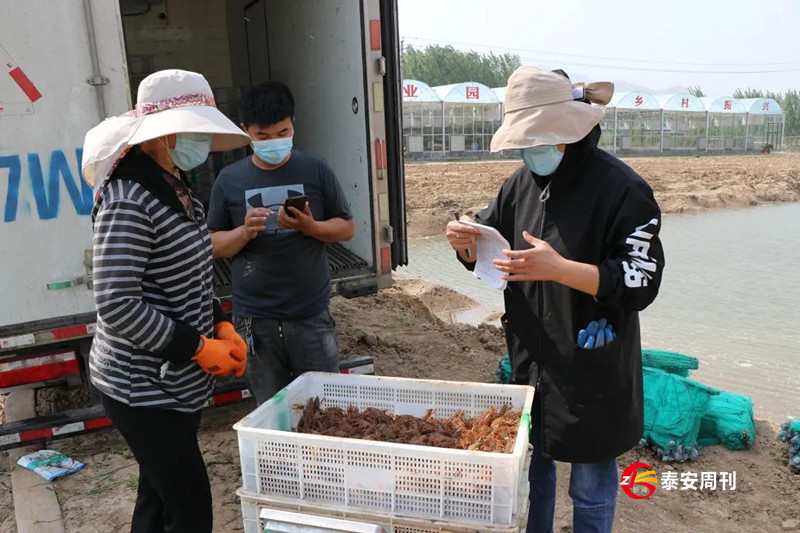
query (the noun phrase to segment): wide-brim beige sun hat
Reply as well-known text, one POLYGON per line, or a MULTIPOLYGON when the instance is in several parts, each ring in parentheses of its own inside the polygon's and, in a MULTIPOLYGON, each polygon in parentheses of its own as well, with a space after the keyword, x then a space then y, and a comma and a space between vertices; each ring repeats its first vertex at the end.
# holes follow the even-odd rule
POLYGON ((226 151, 246 146, 251 143, 250 137, 217 109, 211 87, 203 76, 197 73, 176 69, 158 71, 145 78, 139 85, 136 108, 132 111, 116 117, 110 117, 88 132, 85 139, 82 166, 84 179, 92 186, 106 180, 128 148, 143 142, 179 133, 206 133, 212 135, 211 151, 226 151))
POLYGON ((503 123, 491 140, 491 152, 526 148, 543 145, 572 144, 584 138, 602 119, 605 105, 611 100, 614 88, 611 82, 601 82, 573 85, 569 79, 558 73, 543 70, 529 66, 519 67, 510 77, 505 95, 505 107, 503 123), (586 103, 583 98, 589 100, 591 104, 586 103))
POLYGON ((225 151, 235 149, 250 144, 251 140, 247 134, 217 109, 210 85, 202 75, 184 70, 173 69, 157 72, 145 78, 140 84, 138 90, 136 109, 137 114, 141 119, 128 141, 129 146, 164 136, 179 133, 212 133, 211 151, 225 151))

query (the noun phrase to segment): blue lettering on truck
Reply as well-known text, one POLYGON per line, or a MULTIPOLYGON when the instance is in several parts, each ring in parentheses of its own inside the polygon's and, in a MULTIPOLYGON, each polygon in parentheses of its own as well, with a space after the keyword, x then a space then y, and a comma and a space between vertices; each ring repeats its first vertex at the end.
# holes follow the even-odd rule
POLYGON ((82 148, 77 148, 75 154, 77 171, 73 172, 63 151, 59 150, 52 151, 45 170, 42 159, 38 153, 28 153, 25 157, 18 155, 0 156, 0 180, 6 175, 8 181, 2 220, 7 223, 16 221, 19 207, 19 193, 23 179, 28 181, 32 190, 39 220, 48 220, 58 218, 61 199, 61 182, 63 181, 73 206, 78 215, 87 216, 91 214, 93 203, 93 190, 81 177, 82 148), (23 174, 23 163, 28 172, 23 174))

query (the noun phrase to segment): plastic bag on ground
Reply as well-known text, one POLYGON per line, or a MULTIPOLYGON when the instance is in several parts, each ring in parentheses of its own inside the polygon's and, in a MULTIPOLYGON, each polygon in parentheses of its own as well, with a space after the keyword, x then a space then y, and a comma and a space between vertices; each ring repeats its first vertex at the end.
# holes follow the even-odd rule
POLYGON ((83 463, 76 461, 61 453, 53 450, 42 450, 18 458, 17 464, 40 475, 40 476, 49 481, 74 473, 83 469, 85 465, 83 463))

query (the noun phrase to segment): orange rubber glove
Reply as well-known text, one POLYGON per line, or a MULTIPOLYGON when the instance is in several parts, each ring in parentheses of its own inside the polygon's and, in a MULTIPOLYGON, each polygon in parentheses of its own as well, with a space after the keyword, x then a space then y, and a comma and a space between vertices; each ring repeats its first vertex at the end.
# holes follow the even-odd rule
POLYGON ((203 346, 200 351, 191 358, 198 363, 205 372, 220 377, 224 377, 233 374, 240 378, 244 373, 246 365, 246 353, 243 354, 239 348, 232 342, 224 340, 209 339, 202 335, 203 346))
POLYGON ((232 356, 240 362, 240 365, 234 370, 234 374, 237 378, 241 378, 244 374, 246 369, 247 345, 240 335, 236 331, 232 323, 227 321, 222 321, 214 325, 214 330, 215 334, 215 338, 226 341, 232 342, 237 348, 235 352, 232 352, 232 356))
POLYGON ((221 321, 214 325, 214 338, 232 342, 241 350, 237 354, 242 353, 245 355, 241 355, 242 360, 246 359, 247 347, 245 342, 242 338, 236 331, 234 326, 231 322, 225 321, 221 321))

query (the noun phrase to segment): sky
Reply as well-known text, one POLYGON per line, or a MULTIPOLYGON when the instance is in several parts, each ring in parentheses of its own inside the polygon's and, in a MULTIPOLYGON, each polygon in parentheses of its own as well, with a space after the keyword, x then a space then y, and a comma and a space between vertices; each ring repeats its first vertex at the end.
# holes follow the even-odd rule
POLYGON ((458 49, 521 55, 522 64, 548 68, 563 68, 574 81, 614 81, 618 90, 648 90, 656 93, 677 92, 689 86, 700 86, 707 96, 729 96, 738 88, 752 88, 781 92, 800 87, 800 0, 763 0, 755 2, 708 0, 633 1, 629 0, 399 0, 399 27, 405 46, 423 47, 430 44, 451 45, 458 49))

